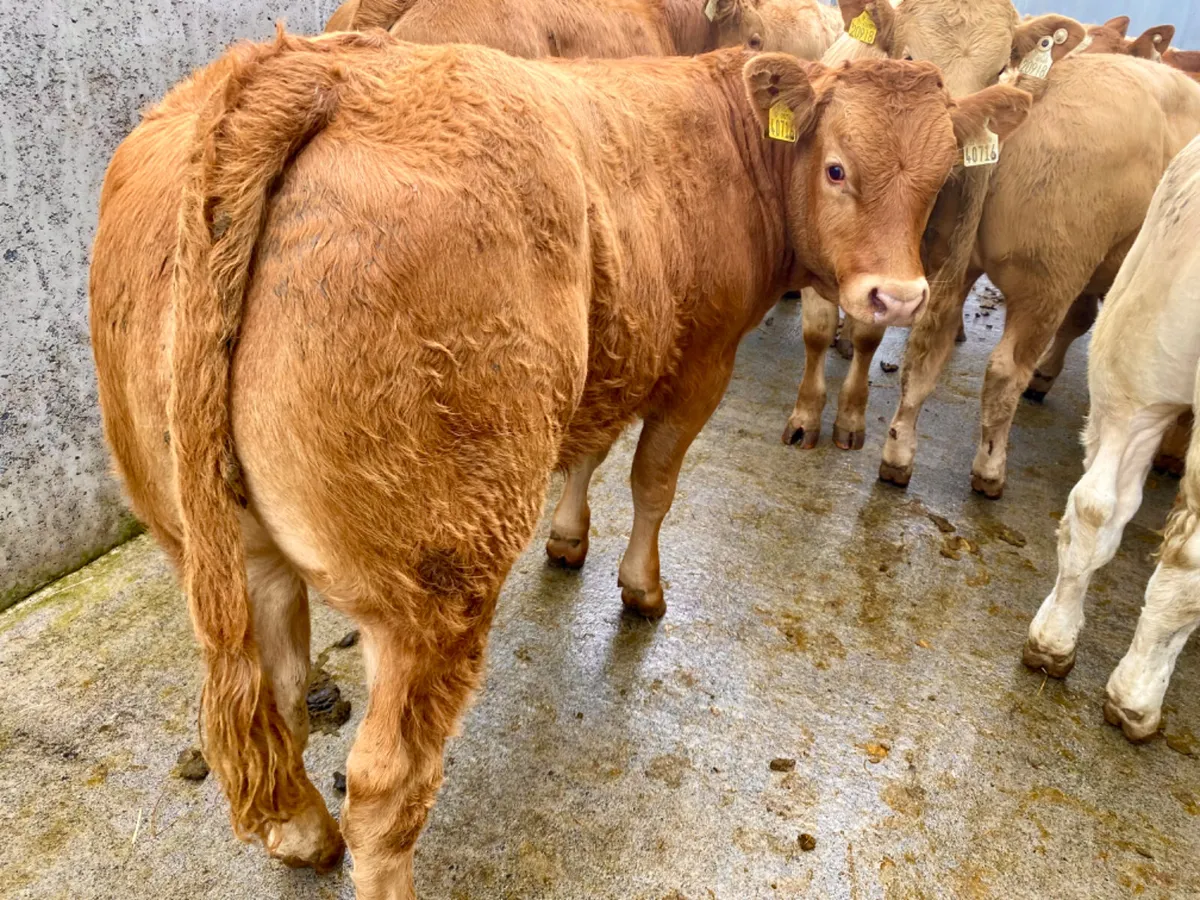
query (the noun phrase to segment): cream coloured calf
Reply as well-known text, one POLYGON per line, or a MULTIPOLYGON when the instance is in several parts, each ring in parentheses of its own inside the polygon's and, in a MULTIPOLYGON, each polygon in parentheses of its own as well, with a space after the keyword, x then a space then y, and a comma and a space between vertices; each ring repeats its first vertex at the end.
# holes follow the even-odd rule
MULTIPOLYGON (((1032 621, 1023 657, 1025 664, 1061 678, 1071 670, 1084 617, 1084 599, 1090 576, 1114 557, 1124 528, 1140 506, 1144 482, 1159 442, 1180 413, 1200 401, 1200 248, 1194 238, 1200 230, 1200 140, 1196 138, 1174 159, 1157 189, 1143 227, 1120 270, 1097 321, 1088 366, 1091 407, 1084 438, 1086 471, 1070 494, 1058 534, 1059 569, 1056 584, 1032 621)), ((1180 498, 1166 528, 1160 560, 1147 586, 1144 606, 1130 648, 1108 681, 1105 717, 1133 741, 1148 738, 1160 727, 1164 694, 1180 651, 1200 618, 1200 440, 1192 436, 1180 498)))

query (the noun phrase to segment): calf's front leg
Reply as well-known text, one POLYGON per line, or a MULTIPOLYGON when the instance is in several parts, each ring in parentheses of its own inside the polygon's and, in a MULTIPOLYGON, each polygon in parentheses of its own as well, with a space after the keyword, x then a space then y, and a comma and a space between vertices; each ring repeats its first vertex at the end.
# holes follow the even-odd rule
POLYGON ((734 362, 735 347, 716 360, 709 358, 684 363, 663 395, 665 400, 645 417, 631 471, 631 483, 634 506, 634 520, 628 546, 620 565, 618 583, 622 590, 622 600, 626 608, 649 618, 659 618, 666 612, 666 605, 660 578, 658 539, 662 523, 672 504, 683 459, 689 446, 716 408, 729 382, 734 362))
POLYGON ((901 371, 901 396, 885 442, 879 472, 879 479, 903 487, 908 485, 912 474, 917 440, 916 422, 924 403, 932 392, 953 349, 955 334, 962 321, 962 312, 966 297, 981 272, 969 272, 964 286, 956 292, 940 287, 933 291, 925 311, 914 324, 906 348, 901 371))
POLYGON ((802 291, 802 322, 805 351, 805 368, 794 409, 783 432, 783 443, 791 445, 799 444, 803 450, 815 447, 821 430, 821 420, 827 396, 825 365, 827 353, 835 338, 838 322, 838 307, 823 298, 814 290, 810 288, 802 291))
POLYGON ((869 394, 869 374, 874 355, 885 334, 885 328, 866 324, 847 318, 854 350, 849 371, 840 392, 837 417, 835 421, 833 437, 835 445, 844 450, 857 450, 862 448, 865 441, 865 417, 869 394))

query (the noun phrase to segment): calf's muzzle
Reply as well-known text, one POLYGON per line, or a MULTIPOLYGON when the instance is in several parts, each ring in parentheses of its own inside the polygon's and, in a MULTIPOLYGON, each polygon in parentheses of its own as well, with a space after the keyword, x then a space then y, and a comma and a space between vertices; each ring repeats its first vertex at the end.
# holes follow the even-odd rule
POLYGON ((888 279, 867 275, 857 277, 844 284, 841 293, 841 304, 847 313, 863 321, 877 325, 907 327, 911 326, 929 296, 928 281, 923 277, 910 280, 888 279))

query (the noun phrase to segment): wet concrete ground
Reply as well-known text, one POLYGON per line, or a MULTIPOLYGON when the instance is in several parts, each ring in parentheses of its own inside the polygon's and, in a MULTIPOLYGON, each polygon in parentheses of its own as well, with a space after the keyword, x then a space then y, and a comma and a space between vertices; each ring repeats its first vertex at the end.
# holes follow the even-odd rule
MULTIPOLYGON (((1076 440, 1086 406, 1083 351, 1078 346, 1044 408, 1021 402, 1004 500, 989 503, 968 490, 981 376, 1004 310, 981 316, 972 300, 968 334, 921 419, 918 467, 907 493, 878 483, 874 475, 900 377, 875 371, 866 449, 850 454, 831 447, 832 403, 819 450, 804 452, 778 443, 802 366, 799 304, 785 301, 745 343, 728 396, 689 454, 661 545, 670 611, 656 624, 622 616, 615 574, 632 519, 627 479, 634 435, 624 438, 595 478, 591 556, 581 574, 549 569, 541 546, 548 524, 511 574, 493 633, 486 687, 448 752, 447 783, 417 851, 417 886, 423 898, 688 898, 1070 898, 1199 896, 1200 887, 1200 651, 1185 649, 1170 688, 1165 736, 1133 747, 1101 718, 1104 682, 1128 644, 1175 482, 1155 476, 1117 559, 1095 581, 1076 669, 1064 684, 1023 669, 1018 656, 1029 619, 1054 580, 1056 519, 1081 466, 1076 440), (979 548, 957 560, 941 555, 945 537, 929 514, 943 516, 979 548), (815 836, 815 850, 801 850, 800 834, 815 836)), ((158 549, 142 537, 0 617, 0 896, 18 898, 350 898, 349 878, 291 872, 233 838, 214 779, 196 785, 170 775, 178 753, 195 744, 199 669, 183 602, 158 549)), ((335 808, 334 781, 364 707, 359 650, 330 649, 325 666, 353 702, 352 722, 334 734, 314 734, 307 757, 310 772, 335 808)), ((313 654, 341 638, 349 624, 317 605, 313 654)), ((904 334, 892 333, 878 358, 899 361, 904 334)), ((847 364, 835 358, 830 383, 839 382, 847 364)))

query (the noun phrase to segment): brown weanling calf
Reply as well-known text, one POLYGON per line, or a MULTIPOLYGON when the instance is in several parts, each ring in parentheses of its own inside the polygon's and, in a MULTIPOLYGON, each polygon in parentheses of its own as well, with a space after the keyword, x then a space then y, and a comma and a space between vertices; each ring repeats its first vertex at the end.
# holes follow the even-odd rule
POLYGON ((329 867, 341 856, 341 835, 303 768, 309 652, 306 584, 362 627, 370 704, 350 755, 341 831, 353 853, 360 898, 413 898, 412 851, 442 779, 442 748, 480 679, 489 625, 505 575, 533 535, 552 469, 569 471, 554 527, 587 548, 586 479, 618 434, 638 417, 644 422, 632 469, 635 521, 621 570, 626 605, 649 616, 664 612, 656 542, 688 446, 716 406, 729 380, 738 343, 784 291, 818 284, 854 317, 905 322, 926 299, 918 245, 929 209, 953 162, 958 135, 1015 128, 1028 112, 1028 95, 1002 86, 953 103, 933 65, 881 61, 833 69, 783 56, 726 51, 692 59, 533 63, 479 47, 404 45, 378 33, 240 46, 174 90, 116 151, 105 180, 91 276, 91 320, 105 429, 133 506, 180 567, 207 668, 203 701, 206 755, 229 797, 235 829, 290 864, 329 867), (771 108, 794 129, 795 143, 765 138, 771 108))

